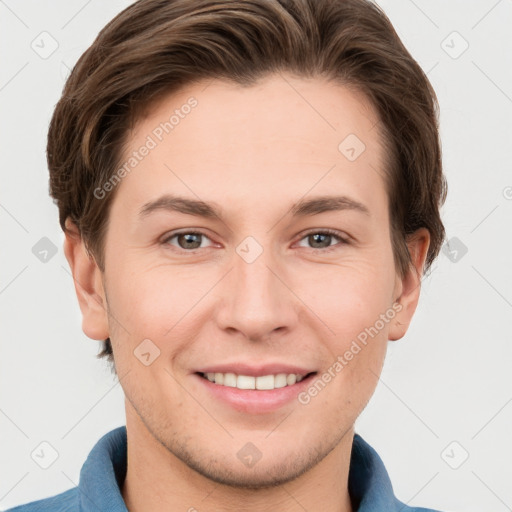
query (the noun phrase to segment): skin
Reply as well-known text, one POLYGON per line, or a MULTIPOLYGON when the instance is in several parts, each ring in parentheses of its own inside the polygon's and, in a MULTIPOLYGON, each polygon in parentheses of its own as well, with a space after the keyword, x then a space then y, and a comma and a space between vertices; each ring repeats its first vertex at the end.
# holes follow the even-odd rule
POLYGON ((389 340, 399 340, 406 332, 419 299, 420 281, 429 243, 429 232, 421 228, 408 242, 413 265, 404 278, 397 273, 392 251, 384 171, 384 154, 375 111, 362 94, 323 80, 274 75, 246 88, 219 80, 194 84, 157 102, 127 137, 126 156, 141 146, 156 127, 193 95, 199 103, 117 186, 105 241, 105 273, 87 254, 77 229, 70 223, 65 245, 83 317, 83 330, 91 339, 112 341, 117 371, 125 394, 128 441, 128 470, 122 493, 130 512, 175 510, 222 511, 352 511, 347 485, 354 424, 376 388, 389 340), (397 301, 402 308, 308 405, 294 399, 272 413, 243 413, 212 397, 192 372, 207 365, 238 361, 279 362, 316 369, 320 377, 365 329, 373 325, 397 301), (159 210, 139 220, 139 209, 165 192, 219 204, 224 221, 159 210), (296 201, 335 193, 349 197, 367 206, 369 215, 355 210, 330 211, 294 220, 289 210, 296 201), (351 132, 364 142, 366 150, 351 163, 337 148, 351 132), (143 339, 149 339, 160 349, 160 356, 145 367, 133 353, 143 339), (255 239, 264 250, 250 265, 235 250, 248 235, 255 239), (201 248, 190 250, 181 236, 168 239, 173 229, 202 230, 201 248), (263 454, 251 469, 240 462, 236 453, 249 441, 263 454), (316 243, 304 232, 329 228, 338 231, 348 244, 334 237, 316 243))

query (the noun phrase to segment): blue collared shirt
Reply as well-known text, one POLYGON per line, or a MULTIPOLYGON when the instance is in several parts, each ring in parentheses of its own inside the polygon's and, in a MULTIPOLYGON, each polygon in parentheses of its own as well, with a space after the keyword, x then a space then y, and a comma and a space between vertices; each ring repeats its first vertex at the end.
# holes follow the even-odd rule
MULTIPOLYGON (((121 489, 126 475, 127 463, 127 443, 126 426, 121 426, 104 435, 94 446, 81 470, 78 486, 55 496, 12 508, 5 512, 42 512, 46 511, 57 512, 128 512, 121 494, 121 489)), ((389 477, 382 461, 376 451, 357 434, 355 434, 353 444, 349 474, 349 490, 354 512, 437 512, 431 509, 409 507, 395 497, 389 477)))

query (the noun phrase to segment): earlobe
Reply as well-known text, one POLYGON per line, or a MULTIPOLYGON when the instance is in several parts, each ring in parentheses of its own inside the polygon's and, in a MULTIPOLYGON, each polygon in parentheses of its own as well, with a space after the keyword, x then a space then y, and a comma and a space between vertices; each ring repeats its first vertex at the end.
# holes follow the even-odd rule
POLYGON ((430 242, 430 232, 425 228, 420 228, 410 236, 407 243, 411 259, 411 265, 404 277, 398 279, 399 296, 394 301, 399 304, 398 312, 391 324, 388 335, 388 339, 392 341, 398 340, 404 336, 408 329, 418 303, 420 294, 422 276, 430 242))
POLYGON ((104 340, 109 337, 107 306, 101 277, 101 272, 92 256, 87 251, 78 229, 74 223, 68 218, 66 222, 66 228, 64 246, 64 254, 70 266, 76 293, 82 315, 82 331, 90 338, 96 340, 104 340))

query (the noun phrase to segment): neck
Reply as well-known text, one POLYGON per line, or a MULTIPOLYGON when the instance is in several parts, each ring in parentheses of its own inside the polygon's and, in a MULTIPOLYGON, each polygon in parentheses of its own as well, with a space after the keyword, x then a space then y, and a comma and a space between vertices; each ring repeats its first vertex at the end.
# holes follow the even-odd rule
POLYGON ((121 492, 127 508, 131 512, 166 512, 170 510, 180 510, 190 512, 265 512, 277 510, 284 512, 352 512, 350 497, 348 491, 348 477, 352 444, 354 434, 353 430, 346 433, 338 445, 318 464, 302 475, 286 484, 268 488, 256 489, 239 488, 215 482, 193 470, 161 444, 148 430, 138 415, 127 415, 127 436, 128 446, 127 473, 121 492))

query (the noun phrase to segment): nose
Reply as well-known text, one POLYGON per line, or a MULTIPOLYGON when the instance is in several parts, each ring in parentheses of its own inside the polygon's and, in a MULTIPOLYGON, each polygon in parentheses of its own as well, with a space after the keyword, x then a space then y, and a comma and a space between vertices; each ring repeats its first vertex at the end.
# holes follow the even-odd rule
POLYGON ((283 334, 293 329, 297 322, 300 302, 287 283, 287 273, 283 262, 271 254, 270 250, 264 250, 255 260, 247 259, 243 253, 233 253, 233 269, 223 281, 221 308, 217 312, 217 321, 221 329, 238 333, 250 341, 264 341, 270 339, 279 332, 283 334))

